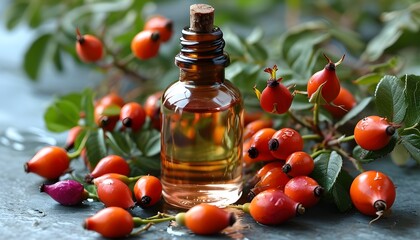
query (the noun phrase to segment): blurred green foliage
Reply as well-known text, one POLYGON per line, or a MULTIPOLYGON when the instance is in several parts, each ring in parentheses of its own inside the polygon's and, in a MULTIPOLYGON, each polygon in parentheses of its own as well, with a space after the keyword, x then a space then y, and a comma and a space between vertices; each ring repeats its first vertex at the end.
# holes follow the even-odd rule
MULTIPOLYGON (((34 29, 36 35, 26 52, 22 66, 27 75, 34 81, 38 79, 44 62, 52 61, 57 70, 62 71, 64 55, 68 55, 81 64, 75 53, 76 26, 83 32, 95 35, 101 38, 107 47, 107 57, 99 64, 88 65, 105 71, 105 76, 110 79, 130 78, 137 79, 144 90, 139 93, 141 95, 165 88, 169 83, 177 79, 178 70, 173 64, 173 59, 180 47, 178 39, 182 28, 188 24, 189 6, 194 3, 208 3, 216 8, 216 23, 224 31, 227 51, 231 58, 231 64, 226 71, 227 78, 234 82, 242 91, 245 96, 247 107, 251 108, 257 104, 252 88, 255 84, 259 88, 264 87, 267 77, 262 69, 276 64, 280 67, 278 74, 284 78, 284 83, 288 85, 294 84, 302 91, 310 76, 326 63, 321 54, 325 53, 334 61, 346 53, 346 59, 338 71, 342 84, 354 90, 354 82, 366 89, 366 92, 357 92, 359 99, 372 94, 375 86, 384 75, 418 74, 417 66, 420 62, 419 54, 420 47, 416 42, 420 37, 420 3, 413 0, 400 1, 392 0, 370 1, 355 0, 349 1, 324 0, 320 1, 294 0, 279 1, 273 0, 260 1, 244 0, 220 1, 170 1, 166 0, 148 1, 123 0, 119 1, 103 0, 73 0, 63 1, 41 0, 18 0, 9 2, 2 15, 7 28, 12 30, 23 23, 34 29), (163 46, 158 57, 147 61, 134 60, 127 63, 127 69, 135 74, 128 74, 120 69, 113 69, 109 66, 121 63, 131 55, 130 44, 132 37, 141 30, 146 19, 154 14, 163 14, 174 21, 174 36, 169 43, 163 46)), ((293 106, 304 108, 308 106, 306 99, 297 100, 293 106)))

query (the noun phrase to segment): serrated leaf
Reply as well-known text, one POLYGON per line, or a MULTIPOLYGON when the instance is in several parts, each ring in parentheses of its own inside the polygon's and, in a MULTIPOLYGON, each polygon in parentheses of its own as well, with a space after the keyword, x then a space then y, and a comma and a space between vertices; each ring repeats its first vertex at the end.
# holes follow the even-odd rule
POLYGON ((412 129, 413 130, 405 131, 401 136, 401 142, 410 154, 413 159, 417 161, 418 164, 420 164, 420 135, 418 130, 412 129))
POLYGON ((48 130, 54 132, 62 132, 68 130, 73 127, 78 125, 79 118, 80 118, 78 106, 71 102, 70 101, 58 99, 51 104, 46 110, 44 114, 44 121, 48 130))
POLYGON ((412 126, 416 124, 420 123, 420 76, 410 75, 406 75, 401 78, 401 79, 405 81, 405 86, 404 91, 407 104, 407 110, 404 122, 406 126, 412 126))
POLYGON ((400 123, 404 120, 407 108, 407 104, 405 99, 404 90, 405 86, 403 81, 396 77, 387 75, 382 78, 378 84, 375 93, 375 101, 379 115, 386 118, 390 121, 400 123))
POLYGON ((330 191, 333 186, 336 182, 338 176, 341 170, 343 162, 341 156, 336 152, 334 151, 330 153, 324 153, 320 155, 314 159, 315 163, 315 167, 312 174, 313 178, 318 181, 321 186, 325 188, 326 191, 330 191))
POLYGON ((25 71, 25 72, 31 80, 36 80, 39 74, 43 61, 49 41, 51 40, 52 36, 51 34, 45 34, 40 36, 34 41, 32 43, 29 47, 24 56, 23 67, 25 71))
POLYGON ((394 134, 391 139, 389 143, 383 148, 379 150, 373 151, 366 150, 360 147, 361 146, 356 146, 353 150, 353 157, 363 163, 368 163, 385 156, 391 152, 394 148, 396 144, 398 139, 397 134, 394 134))
POLYGON ((372 99, 372 97, 367 97, 361 101, 354 107, 342 117, 342 119, 335 124, 335 126, 336 128, 343 125, 348 121, 355 117, 364 110, 371 101, 372 99))
POLYGON ((106 145, 104 131, 100 128, 95 131, 91 131, 87 140, 86 145, 86 149, 87 157, 91 167, 94 168, 101 159, 107 156, 107 147, 106 145))

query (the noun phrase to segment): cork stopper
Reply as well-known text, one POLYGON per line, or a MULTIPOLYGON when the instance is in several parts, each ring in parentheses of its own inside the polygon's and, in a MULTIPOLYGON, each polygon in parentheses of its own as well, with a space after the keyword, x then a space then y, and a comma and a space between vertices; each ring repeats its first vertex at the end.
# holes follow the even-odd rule
POLYGON ((190 30, 199 33, 209 33, 213 31, 214 25, 214 9, 212 6, 205 4, 195 4, 190 6, 190 30))

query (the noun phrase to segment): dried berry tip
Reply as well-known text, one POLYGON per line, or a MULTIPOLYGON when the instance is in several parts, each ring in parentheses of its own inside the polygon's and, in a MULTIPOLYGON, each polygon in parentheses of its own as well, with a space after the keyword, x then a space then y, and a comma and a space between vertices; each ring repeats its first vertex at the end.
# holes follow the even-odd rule
POLYGON ((326 190, 322 187, 320 186, 317 186, 314 190, 314 194, 317 198, 318 197, 322 196, 325 191, 326 190))
POLYGON ((231 226, 235 223, 237 219, 234 213, 232 211, 229 215, 229 226, 231 226))
POLYGON ((151 36, 151 40, 155 42, 159 40, 160 38, 160 33, 158 31, 154 31, 156 32, 153 32, 151 36))
POLYGON ((386 205, 385 201, 381 200, 377 200, 376 202, 375 200, 374 207, 377 211, 385 211, 387 208, 387 203, 386 205))
POLYGON ((296 215, 303 215, 305 213, 305 209, 302 204, 299 203, 296 209, 296 215))
POLYGON ((274 139, 270 139, 268 143, 268 146, 270 151, 276 151, 279 147, 279 143, 277 139, 273 138, 274 139))
POLYGON ((248 150, 248 154, 251 159, 252 159, 256 158, 259 154, 257 148, 253 147, 250 147, 248 150))
POLYGON ((144 196, 141 198, 140 205, 140 206, 144 206, 149 204, 151 201, 151 197, 149 196, 144 196))
POLYGON ((394 134, 396 130, 394 126, 387 126, 386 130, 386 134, 389 136, 395 135, 394 134))
POLYGON ((40 192, 44 192, 45 188, 45 184, 41 184, 39 188, 40 192))
POLYGON ((125 117, 122 121, 122 124, 126 127, 131 127, 132 125, 132 119, 128 117, 126 119, 125 117))
POLYGON ((290 164, 286 164, 282 167, 282 171, 287 174, 287 173, 291 171, 292 168, 290 164))

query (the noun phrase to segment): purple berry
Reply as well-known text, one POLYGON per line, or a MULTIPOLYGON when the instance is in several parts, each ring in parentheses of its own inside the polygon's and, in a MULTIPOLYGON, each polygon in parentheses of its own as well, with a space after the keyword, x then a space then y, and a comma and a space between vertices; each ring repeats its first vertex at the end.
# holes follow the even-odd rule
POLYGON ((84 200, 88 197, 84 188, 82 184, 77 181, 73 180, 64 180, 53 184, 49 185, 42 184, 40 187, 40 191, 48 194, 52 198, 60 204, 68 206, 80 204, 84 200))

